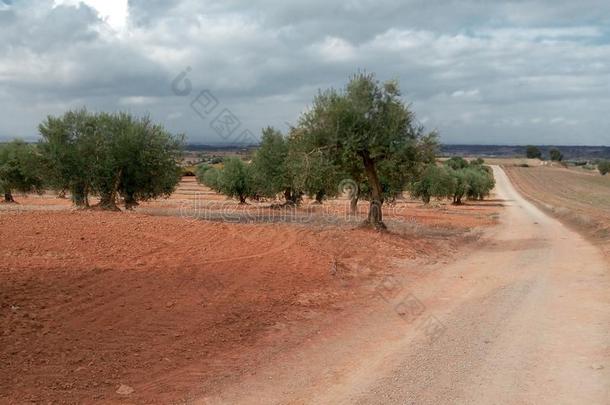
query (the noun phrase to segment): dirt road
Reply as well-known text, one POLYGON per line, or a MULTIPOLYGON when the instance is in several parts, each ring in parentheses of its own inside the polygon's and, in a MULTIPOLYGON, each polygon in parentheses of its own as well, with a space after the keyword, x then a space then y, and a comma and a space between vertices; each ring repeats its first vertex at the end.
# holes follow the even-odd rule
POLYGON ((500 225, 489 235, 480 250, 464 254, 453 263, 418 269, 405 269, 405 277, 398 282, 400 294, 389 294, 393 287, 377 290, 381 297, 370 304, 367 311, 357 310, 335 328, 320 329, 319 338, 305 341, 298 352, 285 353, 253 375, 245 376, 240 383, 229 387, 221 395, 201 399, 200 403, 365 404, 513 403, 522 404, 610 404, 610 270, 599 251, 579 235, 543 213, 517 193, 502 170, 494 166, 497 183, 496 198, 505 204, 500 225), (408 274, 415 271, 426 274, 410 284, 408 274), (437 334, 431 333, 428 327, 430 319, 438 322, 437 334))

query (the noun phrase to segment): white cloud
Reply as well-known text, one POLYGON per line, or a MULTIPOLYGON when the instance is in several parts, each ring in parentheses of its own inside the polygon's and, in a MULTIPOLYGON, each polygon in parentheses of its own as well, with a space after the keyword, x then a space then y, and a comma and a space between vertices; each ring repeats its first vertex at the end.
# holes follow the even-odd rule
POLYGON ((129 12, 128 7, 128 0, 54 0, 55 6, 62 5, 78 6, 81 2, 95 9, 101 18, 108 23, 111 27, 117 31, 123 31, 127 26, 128 16, 129 12))
POLYGON ((345 61, 353 59, 355 55, 355 49, 351 44, 342 38, 332 37, 327 37, 320 43, 314 44, 313 49, 316 52, 325 60, 330 62, 345 61))

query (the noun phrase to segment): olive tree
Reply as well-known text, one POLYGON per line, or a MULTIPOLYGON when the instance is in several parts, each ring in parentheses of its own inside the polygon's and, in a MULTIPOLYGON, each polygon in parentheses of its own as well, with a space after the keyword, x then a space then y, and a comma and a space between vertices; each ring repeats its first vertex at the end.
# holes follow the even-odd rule
POLYGON ((293 188, 302 192, 314 200, 315 203, 321 204, 324 199, 328 197, 335 197, 338 193, 338 185, 340 181, 344 176, 340 174, 339 169, 337 165, 328 151, 317 148, 315 146, 305 132, 297 128, 293 128, 288 137, 288 154, 286 158, 286 167, 288 176, 292 181, 293 188))
POLYGON ((252 174, 254 191, 257 195, 271 198, 276 197, 278 193, 283 193, 286 204, 298 204, 304 193, 303 189, 299 187, 298 180, 295 175, 296 171, 294 155, 290 153, 290 140, 279 131, 271 127, 263 129, 261 143, 253 158, 252 165, 252 174))
POLYGON ((421 163, 419 148, 422 139, 425 135, 421 127, 416 125, 414 114, 401 99, 398 84, 393 81, 379 83, 372 74, 358 74, 352 77, 344 90, 338 91, 333 89, 320 93, 314 100, 313 107, 300 118, 299 126, 314 140, 313 144, 318 148, 329 152, 346 173, 357 169, 356 177, 364 177, 366 197, 370 202, 367 224, 376 228, 384 228, 382 209, 383 202, 387 197, 399 194, 408 182, 410 171, 421 163))
POLYGON ((198 172, 198 181, 213 190, 217 192, 221 192, 220 184, 219 180, 220 174, 220 170, 215 167, 209 167, 203 171, 198 172))
POLYGON ((61 117, 49 117, 39 125, 39 132, 42 137, 39 147, 44 161, 45 171, 45 179, 50 187, 59 190, 68 190, 75 205, 81 207, 89 206, 89 195, 93 190, 93 180, 96 164, 95 159, 100 151, 94 138, 96 130, 96 117, 85 109, 67 112, 61 117))
POLYGON ((43 186, 41 160, 35 146, 20 140, 14 140, 14 141, 0 145, 0 191, 4 196, 4 202, 9 203, 15 202, 13 195, 14 191, 26 193, 31 191, 42 192, 43 186))
POLYGON ((138 202, 171 195, 180 180, 182 171, 179 165, 181 159, 184 140, 183 135, 172 135, 161 125, 153 123, 149 117, 137 118, 125 113, 121 113, 110 117, 111 126, 109 135, 112 145, 112 159, 108 168, 109 172, 115 175, 108 180, 116 180, 109 194, 110 198, 109 202, 111 207, 114 201, 113 196, 119 195, 123 198, 126 208, 130 208, 138 204, 138 202))
POLYGON ((450 198, 454 195, 456 183, 450 171, 444 167, 440 167, 434 164, 429 164, 423 171, 416 181, 412 182, 410 186, 410 193, 413 198, 421 198, 424 203, 428 204, 432 197, 441 199, 446 198, 450 198))
POLYGON ((542 159, 542 153, 538 147, 532 145, 528 145, 526 148, 526 157, 530 159, 542 159))
POLYGON ((219 170, 217 180, 217 187, 220 192, 226 196, 239 199, 240 204, 245 204, 248 197, 252 196, 254 191, 250 167, 240 159, 235 157, 229 157, 224 160, 223 167, 219 170))
POLYGON ((550 159, 553 161, 561 162, 563 159, 563 154, 557 148, 553 148, 549 150, 550 159))
POLYGON ((162 126, 152 123, 149 117, 137 118, 125 113, 113 114, 100 113, 93 114, 84 109, 68 112, 61 117, 49 117, 38 127, 42 137, 40 146, 48 173, 49 183, 53 188, 70 190, 74 203, 78 206, 88 206, 91 193, 100 197, 99 207, 103 209, 118 210, 117 201, 119 197, 123 198, 126 208, 131 208, 141 201, 147 200, 171 194, 179 181, 181 172, 179 162, 184 141, 181 135, 175 136, 166 131, 162 126))
POLYGON ((454 170, 458 170, 467 168, 469 166, 469 162, 465 159, 461 157, 451 157, 451 158, 445 161, 444 164, 454 170))

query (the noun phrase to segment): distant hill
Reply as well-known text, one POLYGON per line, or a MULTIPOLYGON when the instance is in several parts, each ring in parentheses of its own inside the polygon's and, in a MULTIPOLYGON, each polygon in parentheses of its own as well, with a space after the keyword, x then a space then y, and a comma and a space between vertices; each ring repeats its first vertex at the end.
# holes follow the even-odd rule
MULTIPOLYGON (((524 157, 526 146, 492 145, 458 145, 446 144, 441 146, 441 155, 446 156, 470 156, 493 157, 524 157)), ((538 147, 544 156, 548 158, 549 150, 553 148, 559 149, 564 156, 564 160, 581 160, 610 159, 610 147, 606 146, 562 146, 540 145, 538 147)))
MULTIPOLYGON (((441 156, 470 156, 493 157, 524 157, 526 146, 493 145, 442 144, 441 147, 441 156)), ((562 152, 566 160, 581 160, 610 159, 610 146, 556 146, 562 152)), ((236 151, 254 148, 259 145, 235 145, 227 144, 223 145, 219 144, 212 145, 204 144, 188 144, 185 150, 194 151, 208 151, 212 152, 223 151, 236 151)), ((542 152, 544 157, 548 157, 549 150, 555 146, 546 145, 538 146, 542 152)))
POLYGON ((207 151, 211 152, 226 151, 235 151, 254 148, 258 147, 258 144, 251 144, 247 145, 241 144, 216 144, 212 145, 206 144, 187 144, 184 148, 188 151, 207 151))

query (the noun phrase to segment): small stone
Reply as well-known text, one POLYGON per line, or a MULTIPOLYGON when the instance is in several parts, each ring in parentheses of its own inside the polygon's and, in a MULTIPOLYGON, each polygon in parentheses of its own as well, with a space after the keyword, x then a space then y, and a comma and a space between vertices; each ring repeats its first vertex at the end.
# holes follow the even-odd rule
POLYGON ((595 364, 590 367, 595 370, 600 370, 604 369, 604 366, 600 364, 595 364))
POLYGON ((132 394, 135 390, 131 387, 127 385, 123 384, 122 383, 118 389, 117 389, 116 393, 120 395, 128 395, 132 394))

